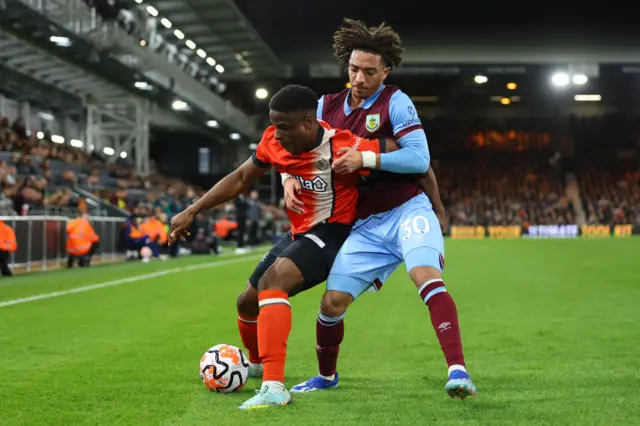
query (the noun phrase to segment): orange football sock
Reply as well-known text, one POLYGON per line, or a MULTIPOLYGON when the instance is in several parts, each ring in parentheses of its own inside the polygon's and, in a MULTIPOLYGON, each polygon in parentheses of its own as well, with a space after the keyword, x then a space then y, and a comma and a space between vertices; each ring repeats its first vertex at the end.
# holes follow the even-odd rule
POLYGON ((284 383, 284 377, 286 353, 287 344, 292 322, 292 314, 287 292, 280 290, 264 290, 259 292, 258 296, 259 300, 260 312, 258 319, 258 332, 259 354, 264 366, 263 381, 278 381, 284 383))
POLYGON ((249 317, 238 313, 238 327, 243 344, 248 352, 249 361, 252 363, 260 363, 260 360, 258 348, 258 338, 257 317, 249 317))

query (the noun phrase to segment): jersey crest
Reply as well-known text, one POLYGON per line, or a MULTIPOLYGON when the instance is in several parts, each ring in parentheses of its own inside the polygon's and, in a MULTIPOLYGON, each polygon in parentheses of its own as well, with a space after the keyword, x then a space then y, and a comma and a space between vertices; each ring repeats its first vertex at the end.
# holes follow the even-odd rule
POLYGON ((376 131, 379 128, 380 124, 380 114, 378 113, 376 114, 370 114, 366 116, 366 127, 367 131, 372 132, 376 131))
POLYGON ((322 158, 321 158, 317 160, 315 164, 316 168, 320 171, 324 171, 328 170, 330 166, 329 161, 329 160, 322 158))

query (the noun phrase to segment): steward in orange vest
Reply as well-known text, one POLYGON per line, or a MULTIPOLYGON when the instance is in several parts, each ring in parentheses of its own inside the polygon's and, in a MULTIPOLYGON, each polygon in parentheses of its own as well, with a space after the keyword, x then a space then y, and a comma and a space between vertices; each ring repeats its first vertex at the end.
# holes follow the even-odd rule
POLYGON ((15 233, 13 229, 3 221, 0 220, 0 271, 3 276, 12 276, 13 274, 9 266, 10 254, 17 250, 17 243, 15 233))
POLYGON ((99 240, 98 236, 88 220, 88 215, 82 213, 76 218, 67 223, 66 230, 67 237, 66 242, 66 248, 68 256, 67 266, 71 269, 77 259, 79 267, 85 267, 90 265, 90 261, 99 240))

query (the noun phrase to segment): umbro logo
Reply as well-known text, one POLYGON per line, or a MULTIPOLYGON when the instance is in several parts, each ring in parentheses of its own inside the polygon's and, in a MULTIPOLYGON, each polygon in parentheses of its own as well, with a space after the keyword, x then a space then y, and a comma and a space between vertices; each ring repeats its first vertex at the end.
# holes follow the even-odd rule
POLYGON ((449 322, 442 322, 438 327, 439 332, 443 332, 447 330, 451 329, 451 323, 449 322))

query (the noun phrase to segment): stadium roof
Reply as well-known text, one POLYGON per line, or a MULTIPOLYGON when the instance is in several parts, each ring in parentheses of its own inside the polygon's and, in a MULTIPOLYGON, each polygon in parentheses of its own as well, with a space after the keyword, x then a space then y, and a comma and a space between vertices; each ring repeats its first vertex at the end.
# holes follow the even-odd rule
POLYGON ((184 40, 192 40, 198 49, 202 49, 225 68, 224 77, 228 78, 248 77, 256 75, 280 75, 282 71, 282 65, 271 49, 261 38, 251 24, 240 11, 232 0, 151 0, 150 2, 159 12, 158 18, 166 18, 171 23, 171 28, 166 28, 167 24, 158 26, 164 35, 170 35, 178 30, 185 34, 184 40))
POLYGON ((283 61, 290 64, 336 64, 331 55, 331 38, 344 16, 363 20, 371 26, 386 22, 399 32, 405 42, 407 63, 430 64, 471 63, 497 64, 512 63, 550 63, 582 61, 604 63, 640 62, 640 29, 635 18, 636 10, 627 10, 622 6, 593 8, 581 2, 555 2, 546 6, 541 2, 525 9, 500 2, 435 2, 421 3, 408 0, 396 0, 384 7, 375 7, 373 3, 338 0, 325 0, 321 2, 306 2, 302 9, 297 0, 235 0, 243 12, 283 61))

